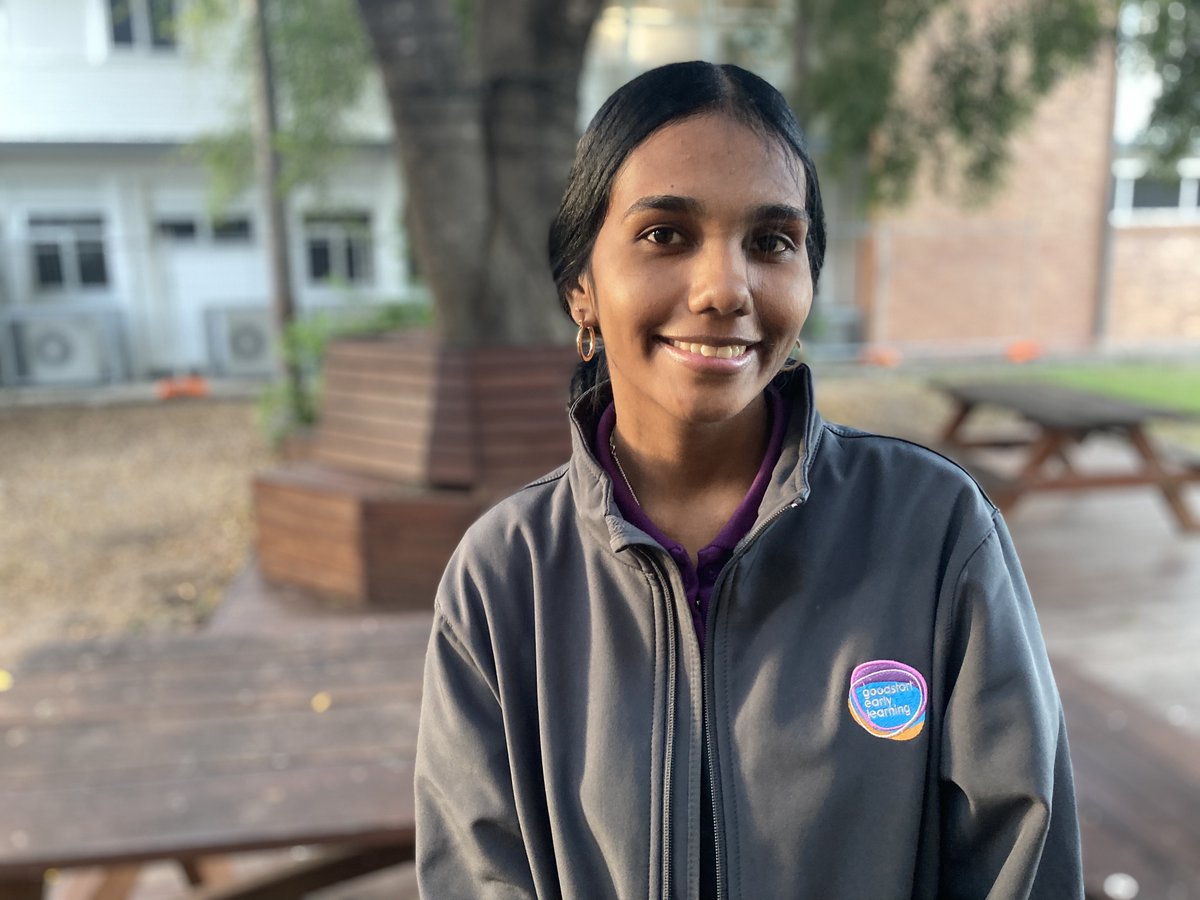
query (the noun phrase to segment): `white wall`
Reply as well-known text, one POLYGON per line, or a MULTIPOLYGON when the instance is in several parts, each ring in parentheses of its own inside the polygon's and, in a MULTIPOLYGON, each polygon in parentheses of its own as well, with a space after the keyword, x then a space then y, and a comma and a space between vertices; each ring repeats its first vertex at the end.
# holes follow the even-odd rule
MULTIPOLYGON (((172 151, 147 148, 58 147, 52 150, 0 149, 0 312, 115 309, 121 311, 134 375, 157 371, 209 369, 211 362, 205 327, 206 310, 268 306, 268 280, 259 197, 251 195, 234 204, 224 215, 249 215, 254 235, 249 243, 218 243, 206 233, 210 221, 204 172, 172 151), (47 294, 34 291, 29 229, 30 215, 102 215, 109 283, 106 287, 47 294), (204 231, 195 241, 173 242, 156 236, 155 223, 166 216, 197 219, 204 231)), ((403 241, 396 228, 403 200, 396 166, 387 148, 356 150, 330 179, 324 192, 306 191, 295 197, 288 214, 297 305, 304 309, 404 298, 410 291, 403 241), (350 290, 311 284, 307 278, 303 225, 306 213, 333 209, 366 211, 372 223, 373 283, 350 290)))
MULTIPOLYGON (((0 142, 187 141, 226 126, 245 88, 238 66, 228 59, 231 41, 217 36, 206 41, 204 47, 184 46, 173 50, 113 47, 109 37, 108 0, 4 0, 6 27, 0 27, 0 142)), ((353 135, 366 140, 387 140, 391 130, 378 83, 374 80, 348 118, 353 135)))

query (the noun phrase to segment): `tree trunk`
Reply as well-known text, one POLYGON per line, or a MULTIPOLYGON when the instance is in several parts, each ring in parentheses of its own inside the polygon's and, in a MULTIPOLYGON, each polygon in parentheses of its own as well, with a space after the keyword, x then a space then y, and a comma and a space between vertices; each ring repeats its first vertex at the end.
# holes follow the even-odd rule
MULTIPOLYGON (((276 145, 277 120, 270 41, 264 0, 247 0, 253 23, 255 56, 254 79, 255 126, 254 131, 255 164, 267 215, 264 222, 264 237, 268 249, 271 302, 274 324, 281 346, 288 327, 295 318, 294 298, 289 261, 285 199, 279 188, 279 159, 276 145)), ((281 352, 278 367, 287 380, 290 402, 294 413, 300 413, 305 404, 303 378, 298 365, 281 352)))
POLYGON ((564 340, 573 330, 558 306, 546 259, 547 229, 559 202, 577 139, 577 92, 587 38, 604 0, 516 0, 476 3, 468 41, 447 0, 357 0, 381 70, 390 107, 409 204, 417 259, 434 295, 442 338, 454 344, 541 344, 564 340))

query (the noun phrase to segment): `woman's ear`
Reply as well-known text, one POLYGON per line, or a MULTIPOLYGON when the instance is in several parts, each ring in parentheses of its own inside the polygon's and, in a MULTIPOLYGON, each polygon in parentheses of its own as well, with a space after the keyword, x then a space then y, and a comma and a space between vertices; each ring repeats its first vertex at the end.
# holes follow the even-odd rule
POLYGON ((567 297, 573 320, 581 327, 590 326, 599 331, 599 324, 594 301, 594 293, 590 281, 585 273, 578 278, 574 287, 570 289, 567 297))

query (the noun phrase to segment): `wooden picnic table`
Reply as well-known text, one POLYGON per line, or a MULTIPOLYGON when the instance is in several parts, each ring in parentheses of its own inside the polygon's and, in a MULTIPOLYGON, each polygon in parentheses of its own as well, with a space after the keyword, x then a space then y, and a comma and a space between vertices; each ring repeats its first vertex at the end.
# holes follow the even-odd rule
POLYGON ((1073 491, 1120 487, 1151 486, 1159 490, 1182 531, 1200 531, 1200 521, 1188 506, 1183 489, 1188 482, 1200 482, 1200 460, 1178 462, 1168 459, 1147 433, 1146 426, 1154 419, 1181 420, 1194 417, 1182 411, 1055 385, 1035 382, 1001 381, 961 383, 935 382, 935 386, 953 400, 957 408, 941 435, 942 446, 953 456, 961 458, 1001 509, 1010 509, 1027 493, 1041 491, 1073 491), (1132 451, 1133 468, 1095 470, 1080 468, 1074 450, 1099 433, 1112 436, 1132 451), (965 436, 966 425, 979 408, 991 406, 1017 414, 1029 427, 1029 433, 1017 436, 965 436), (1016 476, 1004 476, 965 454, 982 448, 1020 448, 1025 454, 1016 476))
POLYGON ((432 620, 427 612, 366 619, 353 628, 314 628, 282 635, 201 633, 187 636, 125 638, 56 644, 34 651, 16 666, 10 690, 0 693, 0 897, 11 900, 43 897, 44 872, 72 867, 102 866, 108 874, 94 896, 112 900, 128 895, 141 863, 178 859, 200 898, 298 898, 313 889, 411 859, 414 825, 412 782, 423 658, 432 620), (294 870, 249 886, 227 885, 232 870, 220 860, 228 854, 302 845, 332 848, 332 852, 294 870))

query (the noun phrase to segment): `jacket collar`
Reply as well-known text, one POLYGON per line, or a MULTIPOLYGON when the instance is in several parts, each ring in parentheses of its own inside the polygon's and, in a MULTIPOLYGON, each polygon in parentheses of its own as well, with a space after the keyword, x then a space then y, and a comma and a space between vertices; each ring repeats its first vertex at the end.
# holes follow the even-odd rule
MULTIPOLYGON (((604 382, 583 393, 570 407, 572 453, 567 475, 576 504, 581 526, 618 551, 637 544, 657 546, 655 540, 623 518, 614 500, 611 480, 592 452, 592 448, 599 418, 612 399, 610 383, 604 382)), ((786 507, 804 502, 810 493, 809 471, 818 449, 823 423, 813 401, 811 370, 806 364, 778 376, 773 384, 781 392, 790 410, 789 422, 780 458, 774 469, 755 523, 743 543, 757 533, 764 523, 786 507)))

